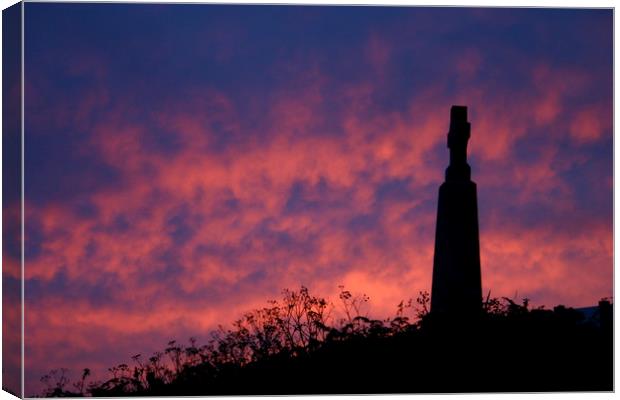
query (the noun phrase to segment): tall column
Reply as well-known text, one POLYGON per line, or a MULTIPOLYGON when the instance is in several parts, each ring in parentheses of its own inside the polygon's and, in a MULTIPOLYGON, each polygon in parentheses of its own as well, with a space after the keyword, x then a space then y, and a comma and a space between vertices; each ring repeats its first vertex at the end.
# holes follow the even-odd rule
POLYGON ((440 186, 439 191, 431 301, 431 312, 436 315, 443 314, 464 317, 479 314, 482 304, 482 297, 476 184, 470 179, 471 170, 467 162, 467 143, 470 137, 470 124, 467 120, 467 106, 451 106, 450 127, 448 134, 448 147, 450 151, 450 162, 445 174, 445 182, 440 186))

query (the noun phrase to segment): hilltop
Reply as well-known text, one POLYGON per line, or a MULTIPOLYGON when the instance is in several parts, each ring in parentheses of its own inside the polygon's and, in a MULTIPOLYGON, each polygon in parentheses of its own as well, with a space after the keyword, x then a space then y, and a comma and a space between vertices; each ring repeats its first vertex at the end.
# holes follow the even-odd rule
POLYGON ((343 317, 337 321, 331 321, 330 314, 333 304, 312 295, 303 287, 298 291, 284 290, 282 300, 268 302, 269 306, 248 312, 229 329, 220 328, 206 345, 199 346, 193 338, 186 346, 171 340, 165 350, 146 359, 136 354, 131 363, 110 368, 111 378, 105 381, 86 382, 91 370, 85 369, 77 382, 70 382, 63 369, 54 371, 42 379, 49 386, 42 396, 132 396, 193 395, 394 393, 588 391, 613 391, 613 367, 612 304, 604 299, 589 316, 575 309, 558 306, 551 310, 542 307, 531 309, 526 298, 520 305, 508 298, 485 300, 480 317, 464 320, 442 319, 428 312, 429 295, 422 292, 416 301, 401 302, 394 316, 383 320, 374 320, 357 314, 366 297, 353 295, 343 289, 340 295, 343 317), (412 310, 416 313, 412 319, 405 314, 412 310))

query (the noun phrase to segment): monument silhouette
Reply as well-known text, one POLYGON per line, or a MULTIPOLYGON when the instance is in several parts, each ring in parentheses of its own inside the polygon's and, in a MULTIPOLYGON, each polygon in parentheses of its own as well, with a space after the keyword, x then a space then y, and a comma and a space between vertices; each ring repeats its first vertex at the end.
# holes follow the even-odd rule
POLYGON ((482 304, 481 277, 476 183, 471 180, 471 169, 467 162, 467 144, 470 137, 470 124, 467 120, 467 106, 452 106, 450 116, 450 125, 447 141, 447 145, 450 150, 450 163, 445 173, 445 182, 440 186, 439 191, 431 301, 431 314, 458 318, 468 318, 480 313, 482 304))

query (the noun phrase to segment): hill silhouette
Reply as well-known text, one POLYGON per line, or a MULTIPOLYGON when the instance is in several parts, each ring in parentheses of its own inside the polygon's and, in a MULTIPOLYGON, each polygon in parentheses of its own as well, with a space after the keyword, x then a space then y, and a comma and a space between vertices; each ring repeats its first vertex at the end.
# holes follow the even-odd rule
POLYGON ((91 395, 96 396, 231 395, 400 393, 587 391, 613 391, 613 365, 612 304, 602 299, 594 318, 586 320, 580 311, 560 306, 548 311, 542 307, 531 309, 526 298, 521 305, 508 298, 486 300, 481 314, 477 317, 460 320, 441 320, 428 312, 429 294, 422 291, 416 301, 400 302, 394 316, 383 320, 375 320, 359 314, 360 306, 369 299, 365 296, 354 296, 343 288, 339 296, 344 317, 329 325, 333 304, 322 298, 311 295, 304 286, 299 291, 284 290, 281 301, 270 301, 266 307, 246 313, 229 329, 219 328, 205 345, 199 346, 193 338, 186 346, 171 340, 165 350, 146 358, 136 354, 130 363, 109 368, 111 378, 105 381, 85 382, 91 371, 85 368, 77 382, 70 382, 65 369, 52 371, 41 380, 48 386, 42 396, 54 397, 91 395), (415 322, 405 314, 414 310, 415 322))

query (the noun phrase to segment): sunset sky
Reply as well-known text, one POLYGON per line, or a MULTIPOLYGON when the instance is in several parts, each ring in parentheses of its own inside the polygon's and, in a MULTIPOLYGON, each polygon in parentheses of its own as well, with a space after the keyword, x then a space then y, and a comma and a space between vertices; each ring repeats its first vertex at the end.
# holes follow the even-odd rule
MULTIPOLYGON (((612 294, 612 10, 253 6, 25 3, 25 393, 40 392, 39 378, 52 368, 67 367, 76 375, 87 366, 102 380, 108 367, 163 349, 169 340, 195 337, 204 343, 210 330, 280 296, 281 289, 306 286, 315 294, 337 301, 338 285, 371 298, 367 313, 378 318, 393 315, 399 302, 430 290, 438 188, 449 160, 446 142, 451 104, 468 105, 472 130, 468 158, 478 190, 483 294, 531 299, 533 305, 587 307, 612 294)), ((19 206, 19 201, 4 205, 7 213, 19 206)))

